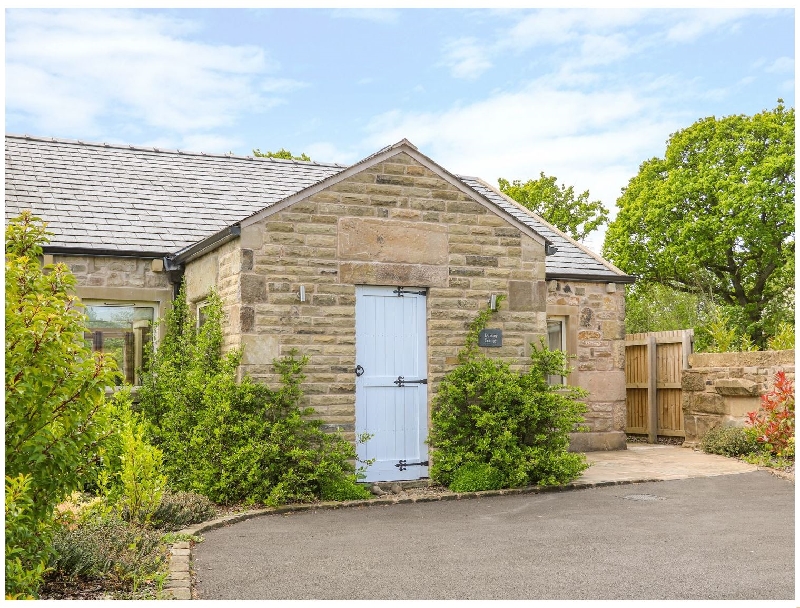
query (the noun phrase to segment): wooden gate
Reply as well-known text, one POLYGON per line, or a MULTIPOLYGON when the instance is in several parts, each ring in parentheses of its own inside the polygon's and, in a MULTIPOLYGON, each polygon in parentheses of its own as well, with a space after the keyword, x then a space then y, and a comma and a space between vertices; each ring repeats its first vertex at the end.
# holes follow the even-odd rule
POLYGON ((681 398, 681 372, 688 367, 688 356, 693 350, 693 329, 685 330, 632 334, 626 336, 625 366, 627 414, 626 432, 632 434, 647 434, 649 443, 655 443, 658 435, 685 437, 681 398))

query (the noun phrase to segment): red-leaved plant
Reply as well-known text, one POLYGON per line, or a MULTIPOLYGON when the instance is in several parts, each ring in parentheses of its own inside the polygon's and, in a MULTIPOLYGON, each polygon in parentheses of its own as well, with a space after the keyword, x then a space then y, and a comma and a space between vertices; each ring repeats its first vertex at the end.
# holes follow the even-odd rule
POLYGON ((775 374, 775 383, 773 389, 761 397, 761 406, 759 410, 747 414, 749 424, 758 430, 758 441, 766 446, 773 453, 779 456, 794 457, 795 417, 794 419, 795 402, 793 382, 787 378, 785 372, 781 371, 775 374))

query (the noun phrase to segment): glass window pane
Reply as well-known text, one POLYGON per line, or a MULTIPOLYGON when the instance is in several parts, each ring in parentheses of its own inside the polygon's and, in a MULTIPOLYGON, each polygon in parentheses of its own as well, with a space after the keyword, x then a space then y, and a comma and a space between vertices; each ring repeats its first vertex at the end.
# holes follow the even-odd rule
POLYGON ((144 346, 151 337, 152 333, 150 328, 155 316, 155 306, 87 304, 85 310, 88 320, 88 333, 85 337, 93 350, 110 354, 116 361, 126 383, 134 384, 138 382, 137 374, 144 361, 144 346))
POLYGON ((563 350, 563 323, 559 320, 547 320, 548 338, 548 348, 551 350, 563 350))
MULTIPOLYGON (((553 351, 565 351, 564 328, 564 321, 561 319, 547 319, 548 341, 548 348, 553 351)), ((566 378, 559 375, 548 375, 548 384, 555 385, 565 384, 566 378)))

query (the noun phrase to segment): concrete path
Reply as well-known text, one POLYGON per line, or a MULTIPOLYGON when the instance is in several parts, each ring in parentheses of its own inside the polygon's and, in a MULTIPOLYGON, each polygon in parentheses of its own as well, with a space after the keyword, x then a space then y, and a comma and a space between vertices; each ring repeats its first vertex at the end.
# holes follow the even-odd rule
POLYGON ((638 481, 666 480, 734 474, 755 471, 757 467, 733 459, 672 445, 648 444, 629 444, 627 450, 621 451, 591 452, 586 454, 588 460, 592 465, 575 483, 629 482, 638 481))
POLYGON ((257 518, 205 532, 205 541, 194 548, 198 597, 204 599, 689 599, 790 600, 794 594, 794 484, 734 460, 667 445, 631 445, 627 451, 586 454, 593 465, 567 492, 525 493, 436 502, 413 502, 407 498, 373 501, 370 506, 341 509, 306 508, 301 512, 257 518))

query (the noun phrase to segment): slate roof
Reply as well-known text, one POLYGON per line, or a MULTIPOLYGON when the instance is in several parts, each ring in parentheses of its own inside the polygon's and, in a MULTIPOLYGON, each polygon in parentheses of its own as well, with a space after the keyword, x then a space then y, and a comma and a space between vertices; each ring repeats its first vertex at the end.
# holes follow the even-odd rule
POLYGON ((5 160, 5 214, 7 220, 27 208, 46 221, 52 233, 50 248, 90 249, 163 256, 195 243, 257 211, 344 169, 341 165, 308 162, 158 150, 150 148, 7 136, 5 160))
MULTIPOLYGON (((90 252, 107 255, 166 256, 197 243, 258 212, 348 168, 342 165, 200 153, 11 135, 6 135, 5 192, 6 221, 27 208, 46 221, 52 234, 49 252, 90 252)), ((546 258, 547 277, 628 282, 632 279, 478 178, 457 176, 463 183, 555 245, 559 251, 546 258)))
POLYGON ((633 277, 626 275, 620 270, 563 233, 540 217, 476 177, 457 176, 465 183, 502 209, 534 230, 558 249, 555 253, 546 257, 546 273, 550 278, 593 279, 607 279, 625 282, 633 282, 633 277))

